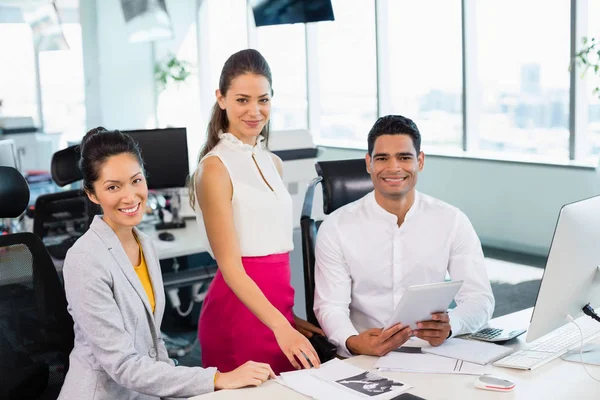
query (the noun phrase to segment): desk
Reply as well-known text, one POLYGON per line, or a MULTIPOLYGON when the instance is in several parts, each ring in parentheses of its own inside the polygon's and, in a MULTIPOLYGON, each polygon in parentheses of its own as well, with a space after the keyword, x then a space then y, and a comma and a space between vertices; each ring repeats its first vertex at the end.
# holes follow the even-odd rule
MULTIPOLYGON (((498 367, 494 367, 494 374, 507 377, 517 384, 512 392, 503 393, 477 389, 473 386, 476 376, 470 376, 443 374, 426 374, 391 372, 377 372, 378 374, 404 382, 414 387, 409 392, 429 400, 440 399, 499 399, 504 400, 527 399, 600 399, 600 382, 595 381, 588 376, 580 364, 564 361, 559 358, 533 371, 523 371, 498 367)), ((189 400, 234 399, 262 400, 267 399, 305 399, 308 398, 272 381, 269 381, 259 387, 228 391, 219 391, 206 395, 194 397, 189 400)), ((490 324, 507 328, 528 326, 532 312, 532 308, 494 319, 490 324)), ((369 356, 357 356, 344 361, 366 370, 372 370, 378 358, 369 356)), ((510 346, 517 349, 525 346, 525 334, 523 334, 510 346)), ((600 379, 600 367, 587 365, 588 370, 594 376, 600 379)))
POLYGON ((185 228, 171 229, 163 231, 155 231, 154 229, 147 231, 142 231, 151 237, 154 241, 160 260, 168 259, 177 257, 184 256, 206 252, 207 248, 202 244, 202 237, 199 233, 198 225, 195 219, 187 219, 185 228), (158 233, 167 231, 174 235, 175 240, 169 242, 158 240, 158 233))
MULTIPOLYGON (((154 229, 144 229, 141 231, 153 239, 160 260, 172 259, 172 258, 202 253, 208 250, 202 243, 201 237, 199 233, 197 222, 193 218, 186 221, 186 228, 183 228, 166 230, 174 235, 175 240, 169 242, 158 239, 158 234, 164 231, 157 231, 154 229)), ((54 264, 58 272, 62 273, 63 260, 52 258, 54 264)))

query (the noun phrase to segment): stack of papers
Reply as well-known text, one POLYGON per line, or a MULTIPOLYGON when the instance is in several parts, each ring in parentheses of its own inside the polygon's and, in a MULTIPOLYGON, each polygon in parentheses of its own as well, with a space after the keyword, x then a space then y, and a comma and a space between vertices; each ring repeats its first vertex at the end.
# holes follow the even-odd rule
POLYGON ((447 340, 441 345, 437 347, 423 347, 422 352, 462 360, 481 365, 485 365, 500 359, 513 352, 512 348, 501 346, 496 344, 473 340, 451 338, 447 340))
POLYGON ((391 352, 379 359, 374 366, 380 371, 412 372, 421 373, 456 374, 479 375, 488 374, 492 373, 492 365, 484 366, 456 359, 430 354, 421 353, 391 352))
POLYGON ((351 400, 365 399, 365 397, 381 400, 388 400, 408 390, 410 386, 401 382, 383 377, 375 373, 363 370, 337 359, 333 359, 317 368, 283 373, 277 382, 305 395, 318 400, 346 399, 351 400))

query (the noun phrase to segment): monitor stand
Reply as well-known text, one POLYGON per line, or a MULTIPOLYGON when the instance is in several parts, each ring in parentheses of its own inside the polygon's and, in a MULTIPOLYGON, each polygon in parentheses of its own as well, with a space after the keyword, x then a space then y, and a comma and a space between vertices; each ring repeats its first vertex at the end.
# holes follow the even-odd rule
MULTIPOLYGON (((584 344, 580 356, 580 348, 574 349, 561 356, 563 360, 587 364, 600 366, 600 344, 596 343, 588 343, 584 344)), ((600 266, 598 266, 594 277, 592 286, 589 293, 598 293, 600 289, 600 266)), ((600 321, 596 322, 600 323, 600 321)))

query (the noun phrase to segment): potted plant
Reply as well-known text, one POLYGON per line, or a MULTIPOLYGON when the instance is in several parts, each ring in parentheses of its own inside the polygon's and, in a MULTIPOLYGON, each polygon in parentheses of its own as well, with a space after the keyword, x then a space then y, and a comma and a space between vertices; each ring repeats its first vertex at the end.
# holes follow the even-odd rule
POLYGON ((173 53, 169 53, 165 58, 155 63, 154 72, 155 81, 159 92, 163 91, 172 83, 179 84, 184 83, 191 74, 192 64, 186 61, 178 59, 173 53))

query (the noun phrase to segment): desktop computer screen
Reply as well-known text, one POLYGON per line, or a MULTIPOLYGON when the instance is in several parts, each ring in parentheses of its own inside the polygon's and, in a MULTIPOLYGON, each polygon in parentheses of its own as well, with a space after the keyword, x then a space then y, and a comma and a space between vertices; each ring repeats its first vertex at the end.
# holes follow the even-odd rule
POLYGON ((589 303, 593 308, 600 305, 600 218, 600 196, 590 198, 565 205, 560 211, 545 269, 526 339, 527 343, 541 337, 568 323, 567 314, 575 319, 583 315, 582 308, 589 303))
POLYGON ((14 144, 13 140, 4 139, 6 140, 0 140, 0 166, 7 166, 15 168, 18 168, 14 144))
POLYGON ((189 174, 189 164, 186 128, 168 128, 162 129, 123 131, 123 133, 129 134, 139 145, 142 155, 146 172, 148 185, 149 189, 159 189, 180 188, 185 187, 187 177, 189 174))

